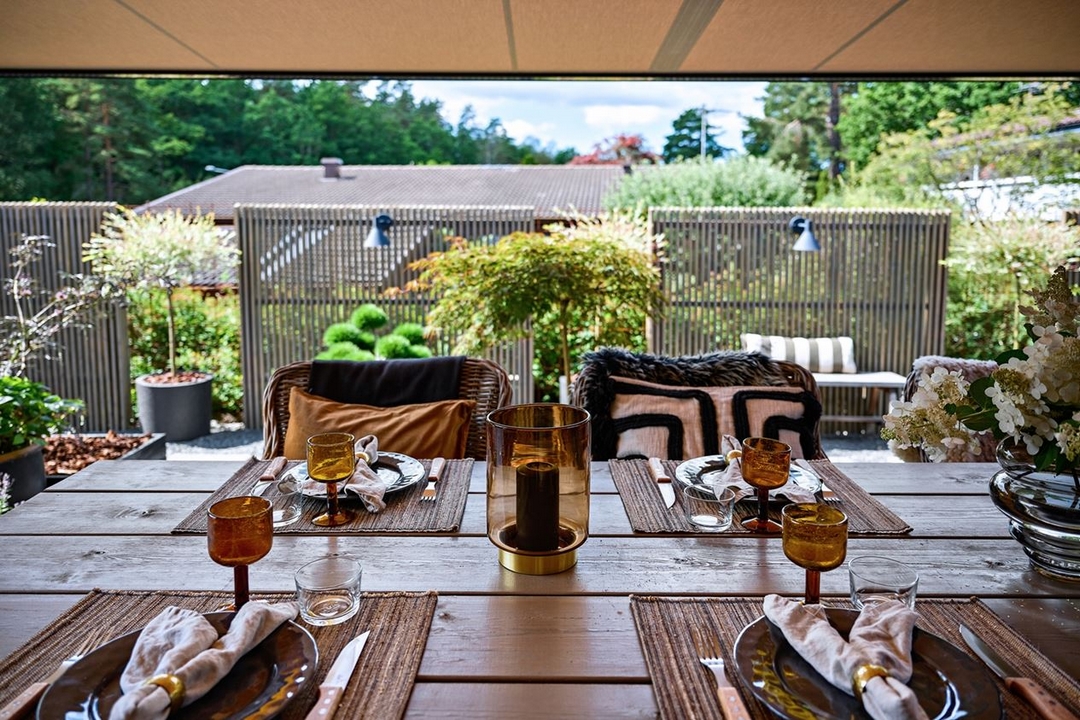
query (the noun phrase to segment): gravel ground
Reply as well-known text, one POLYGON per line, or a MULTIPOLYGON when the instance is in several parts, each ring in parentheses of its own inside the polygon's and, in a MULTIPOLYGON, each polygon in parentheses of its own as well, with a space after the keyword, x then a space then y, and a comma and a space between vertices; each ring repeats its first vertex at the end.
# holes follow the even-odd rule
MULTIPOLYGON (((211 434, 190 441, 179 443, 167 443, 167 458, 171 460, 193 460, 216 459, 245 460, 253 456, 261 456, 263 443, 261 430, 244 429, 237 425, 215 427, 211 434)), ((822 437, 822 445, 830 460, 838 463, 849 462, 901 462, 888 449, 885 442, 875 435, 847 434, 835 434, 822 437)))

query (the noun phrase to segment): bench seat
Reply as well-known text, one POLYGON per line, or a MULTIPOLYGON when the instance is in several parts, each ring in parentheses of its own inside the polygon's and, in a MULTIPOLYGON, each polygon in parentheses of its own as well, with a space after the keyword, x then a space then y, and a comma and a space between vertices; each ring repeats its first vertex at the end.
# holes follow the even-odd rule
MULTIPOLYGON (((888 401, 896 400, 904 388, 907 377, 894 372, 882 371, 874 372, 848 373, 812 373, 819 387, 859 388, 866 391, 868 409, 878 409, 882 391, 887 392, 888 401)), ((883 423, 881 415, 867 414, 865 415, 822 415, 822 421, 829 421, 879 424, 883 423)))

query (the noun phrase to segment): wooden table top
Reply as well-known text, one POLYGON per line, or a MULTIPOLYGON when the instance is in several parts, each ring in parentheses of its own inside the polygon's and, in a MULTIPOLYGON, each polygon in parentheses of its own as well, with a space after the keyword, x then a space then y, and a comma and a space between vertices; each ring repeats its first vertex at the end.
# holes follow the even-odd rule
MULTIPOLYGON (((362 560, 364 591, 436 590, 440 600, 407 715, 411 717, 472 717, 513 712, 518 717, 656 717, 657 707, 629 608, 629 594, 724 596, 802 595, 803 571, 784 558, 779 537, 634 534, 605 462, 593 464, 590 534, 573 569, 551 576, 516 575, 500 567, 495 546, 486 538, 485 464, 476 463, 460 532, 449 535, 277 535, 271 553, 249 569, 253 591, 292 591, 295 568, 329 552, 348 552, 362 560)), ((0 657, 7 655, 93 588, 145 590, 229 590, 233 573, 209 560, 204 535, 171 535, 169 531, 240 466, 236 461, 101 461, 0 517, 0 544, 4 551, 4 570, 0 575, 0 657)), ((1032 570, 1019 544, 1009 536, 1007 519, 991 504, 986 485, 997 466, 986 464, 845 463, 838 467, 914 528, 904 537, 850 538, 848 555, 883 554, 908 562, 920 572, 919 597, 978 597, 1071 676, 1080 678, 1080 584, 1054 581, 1032 570)), ((847 575, 842 569, 822 574, 822 596, 847 597, 847 575)))

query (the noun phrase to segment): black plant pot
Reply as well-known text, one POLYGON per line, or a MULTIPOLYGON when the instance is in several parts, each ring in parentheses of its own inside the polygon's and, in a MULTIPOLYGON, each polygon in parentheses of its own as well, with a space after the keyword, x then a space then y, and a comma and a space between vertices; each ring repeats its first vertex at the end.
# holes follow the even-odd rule
POLYGON ((212 415, 212 401, 211 384, 213 376, 208 374, 204 378, 190 382, 172 383, 152 383, 144 381, 146 376, 135 379, 137 409, 143 433, 164 433, 168 443, 189 440, 209 434, 212 415))
POLYGON ((5 473, 11 477, 12 484, 9 490, 9 503, 12 504, 26 500, 43 491, 46 486, 46 480, 44 460, 41 445, 33 445, 0 455, 0 472, 5 473))

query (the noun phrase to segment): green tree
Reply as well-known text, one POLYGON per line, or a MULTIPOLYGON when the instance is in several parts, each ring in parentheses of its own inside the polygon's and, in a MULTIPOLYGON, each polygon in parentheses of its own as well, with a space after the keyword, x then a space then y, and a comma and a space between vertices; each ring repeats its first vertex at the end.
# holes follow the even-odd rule
MULTIPOLYGON (((701 140, 702 142, 703 108, 692 108, 682 112, 673 123, 673 132, 666 137, 663 153, 664 161, 670 163, 678 159, 690 159, 702 156, 701 140)), ((704 132, 705 139, 704 156, 714 158, 723 158, 731 153, 732 149, 720 145, 707 121, 707 109, 705 113, 704 132)))

